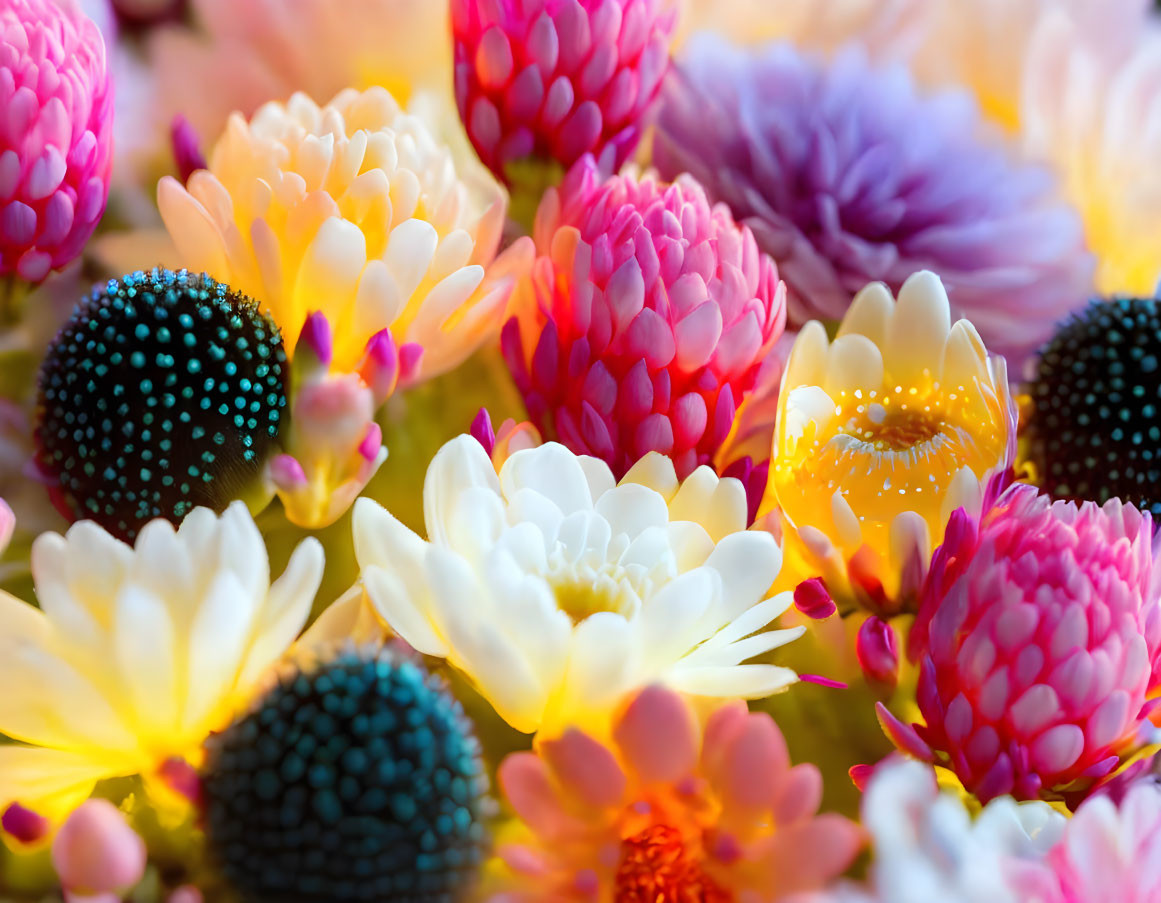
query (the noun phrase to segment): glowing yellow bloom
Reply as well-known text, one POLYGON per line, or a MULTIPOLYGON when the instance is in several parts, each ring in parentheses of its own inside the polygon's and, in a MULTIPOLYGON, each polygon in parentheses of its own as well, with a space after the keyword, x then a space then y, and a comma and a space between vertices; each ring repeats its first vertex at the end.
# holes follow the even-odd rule
POLYGON ((181 265, 204 272, 257 300, 278 324, 298 374, 285 456, 275 462, 271 476, 291 519, 308 527, 324 526, 340 516, 385 457, 372 415, 398 384, 405 386, 455 367, 498 331, 516 275, 531 259, 530 239, 519 240, 496 258, 506 207, 505 192, 478 163, 461 158, 433 135, 425 120, 403 111, 387 91, 378 87, 364 92, 344 91, 322 108, 300 93, 285 104, 267 103, 249 122, 235 114, 210 155, 208 169, 194 172, 185 186, 168 176, 158 186, 158 203, 181 265), (314 353, 301 362, 295 354, 305 343, 314 353))
POLYGON ((822 575, 835 598, 889 608, 914 590, 954 508, 979 505, 988 479, 1010 466, 1015 440, 1015 411, 1002 358, 989 358, 975 328, 965 319, 951 325, 948 298, 937 276, 923 271, 906 280, 896 303, 882 284, 871 284, 856 296, 832 343, 821 324, 813 320, 799 334, 790 356, 781 391, 766 507, 780 507, 787 567, 797 566, 796 579, 822 575))
POLYGON ((265 670, 282 655, 303 626, 322 575, 323 553, 316 539, 307 539, 296 549, 283 575, 271 585, 265 544, 243 503, 234 503, 220 518, 207 509, 195 509, 176 531, 163 519, 145 525, 132 549, 87 520, 77 523, 63 536, 49 532, 36 539, 31 558, 40 610, 6 594, 0 594, 0 686, 0 733, 29 746, 0 746, 0 812, 15 803, 48 816, 61 815, 87 796, 98 779, 138 774, 151 779, 171 757, 197 766, 205 737, 226 725, 248 698, 265 670))

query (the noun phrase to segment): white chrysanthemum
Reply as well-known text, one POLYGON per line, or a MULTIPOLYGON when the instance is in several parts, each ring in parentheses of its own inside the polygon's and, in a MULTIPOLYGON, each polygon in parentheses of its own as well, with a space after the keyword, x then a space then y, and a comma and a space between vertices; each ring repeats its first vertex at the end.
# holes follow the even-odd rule
POLYGON ((263 672, 282 655, 304 625, 322 575, 323 553, 316 539, 307 539, 296 549, 283 575, 271 585, 265 544, 244 504, 235 502, 220 518, 207 509, 195 509, 176 530, 163 519, 146 524, 132 549, 88 520, 77 523, 63 536, 46 532, 34 543, 31 563, 40 609, 0 593, 0 687, 0 733, 29 745, 0 747, 0 812, 13 802, 47 814, 61 813, 87 796, 97 779, 138 774, 150 779, 169 758, 180 757, 196 766, 204 738, 225 726, 247 699, 263 672))
POLYGON ((424 487, 426 542, 371 500, 360 499, 355 508, 355 546, 366 592, 386 623, 421 653, 443 657, 469 676, 507 722, 526 733, 603 720, 626 692, 657 681, 693 695, 754 698, 766 696, 797 679, 790 669, 767 664, 740 664, 800 636, 801 629, 761 631, 791 604, 790 593, 765 598, 781 564, 781 552, 771 534, 746 530, 746 502, 742 484, 701 467, 679 485, 670 459, 650 453, 617 484, 606 464, 552 443, 512 454, 497 473, 487 453, 475 439, 462 435, 441 448, 431 463, 424 487))
POLYGON ((837 902, 873 901, 885 903, 1022 903, 1027 899, 1021 891, 1020 863, 1037 863, 1060 837, 1067 819, 1044 802, 1017 803, 1008 796, 989 802, 974 820, 959 797, 939 792, 932 768, 913 761, 899 761, 882 766, 872 778, 862 803, 862 823, 871 835, 873 848, 869 892, 849 887, 829 898, 837 902))
POLYGON ((347 89, 322 108, 304 94, 259 108, 250 122, 234 114, 208 158, 208 169, 194 172, 185 187, 169 176, 159 184, 158 204, 182 265, 206 273, 255 298, 276 320, 291 355, 309 313, 322 312, 334 334, 332 371, 353 372, 366 353, 369 339, 388 326, 396 344, 412 343, 423 351, 414 373, 405 368, 400 377, 406 384, 456 366, 497 330, 514 280, 513 268, 529 250, 528 241, 516 243, 495 261, 506 209, 505 191, 478 164, 457 158, 420 117, 404 112, 386 90, 376 87, 361 93, 347 89))

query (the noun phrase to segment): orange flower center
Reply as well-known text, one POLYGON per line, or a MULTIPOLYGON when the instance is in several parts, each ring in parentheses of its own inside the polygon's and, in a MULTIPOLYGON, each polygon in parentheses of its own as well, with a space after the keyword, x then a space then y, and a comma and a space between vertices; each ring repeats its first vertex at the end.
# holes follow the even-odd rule
POLYGON ((686 847, 678 829, 658 823, 622 841, 620 862, 615 876, 614 903, 733 903, 732 894, 718 885, 702 870, 700 861, 686 847))

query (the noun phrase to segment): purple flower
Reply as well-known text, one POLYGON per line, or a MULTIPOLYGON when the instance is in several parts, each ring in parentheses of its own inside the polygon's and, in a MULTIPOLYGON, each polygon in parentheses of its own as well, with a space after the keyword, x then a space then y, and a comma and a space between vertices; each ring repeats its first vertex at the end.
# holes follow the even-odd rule
POLYGON ((752 229, 762 249, 774 257, 788 286, 791 322, 840 319, 855 293, 870 281, 881 280, 895 292, 912 273, 927 268, 941 276, 956 314, 971 319, 990 349, 1010 356, 1015 374, 1024 358, 1051 335, 1056 322, 1086 301, 1092 288, 1093 260, 1085 248, 1079 215, 1060 200, 1048 171, 1020 163, 984 129, 973 100, 958 91, 921 95, 903 67, 874 68, 857 50, 842 52, 829 63, 779 43, 751 55, 715 37, 692 40, 665 85, 654 152, 656 165, 666 179, 687 171, 700 181, 713 200, 729 204, 736 219, 752 229))

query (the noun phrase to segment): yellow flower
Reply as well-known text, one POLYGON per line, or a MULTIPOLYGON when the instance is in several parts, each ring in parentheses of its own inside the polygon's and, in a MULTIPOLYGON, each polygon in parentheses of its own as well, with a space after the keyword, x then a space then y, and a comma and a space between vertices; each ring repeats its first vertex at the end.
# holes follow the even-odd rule
POLYGON ((989 358, 975 328, 965 319, 951 325, 948 298, 937 276, 923 271, 906 280, 896 303, 885 286, 873 283, 857 294, 832 343, 817 320, 805 325, 793 346, 782 385, 765 509, 780 508, 790 582, 821 575, 840 604, 857 601, 890 611, 915 589, 953 509, 980 504, 989 478, 1009 468, 1014 451, 1016 418, 1003 358, 989 358))
POLYGON ((0 593, 0 686, 0 733, 26 745, 0 745, 0 812, 14 802, 47 816, 61 816, 89 795, 96 780, 139 774, 151 780, 166 761, 178 757, 197 767, 202 743, 211 731, 223 728, 248 699, 263 672, 282 655, 303 627, 321 577, 324 554, 316 539, 307 539, 296 549, 283 575, 271 585, 265 544, 243 503, 234 503, 220 518, 207 509, 195 509, 176 530, 162 519, 145 526, 132 549, 87 520, 77 523, 63 536, 46 532, 33 544, 32 567, 40 609, 0 593))
POLYGON ((496 258, 506 207, 505 192, 478 163, 466 161, 434 136, 423 118, 404 112, 385 89, 375 88, 361 93, 347 89, 321 108, 303 94, 262 107, 249 122, 235 114, 209 157, 208 169, 193 173, 185 186, 168 176, 158 186, 158 204, 182 266, 201 271, 256 299, 278 324, 297 375, 285 456, 275 461, 270 475, 293 522, 310 527, 326 526, 343 513, 385 457, 372 415, 398 385, 407 386, 455 367, 497 332, 517 274, 532 260, 530 239, 519 240, 496 258), (296 355, 305 342, 313 354, 296 355))

